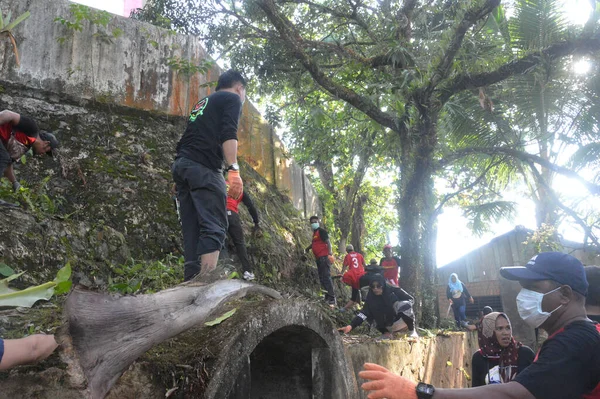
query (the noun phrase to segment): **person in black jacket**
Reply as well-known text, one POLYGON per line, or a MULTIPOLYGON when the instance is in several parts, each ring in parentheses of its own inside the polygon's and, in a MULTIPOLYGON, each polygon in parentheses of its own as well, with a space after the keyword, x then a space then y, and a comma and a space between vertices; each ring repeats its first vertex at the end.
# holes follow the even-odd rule
POLYGON ((383 334, 379 339, 391 339, 394 332, 399 332, 403 330, 407 330, 411 332, 411 337, 417 337, 414 320, 414 315, 412 307, 413 303, 412 297, 397 287, 386 284, 386 280, 382 274, 372 274, 370 278, 370 289, 365 301, 364 307, 352 321, 350 325, 338 329, 346 334, 366 321, 373 323, 378 330, 383 334))
POLYGON ((512 335, 512 328, 508 317, 505 313, 493 312, 484 317, 482 321, 480 348, 472 357, 472 386, 475 387, 489 384, 506 383, 512 381, 516 376, 533 362, 534 354, 530 348, 515 340, 512 335))
POLYGON ((246 81, 238 71, 229 70, 222 74, 218 80, 216 91, 198 102, 191 111, 186 129, 177 146, 177 156, 171 168, 179 203, 184 249, 184 281, 189 281, 201 272, 207 274, 215 270, 220 252, 223 247, 227 229, 226 199, 228 194, 237 199, 242 194, 243 182, 240 176, 237 160, 237 135, 238 125, 246 93, 246 81), (227 166, 229 187, 226 186, 222 171, 224 162, 227 166))
POLYGON ((474 303, 474 300, 465 286, 458 278, 457 273, 452 273, 449 279, 449 282, 447 288, 447 296, 452 306, 457 328, 467 327, 466 316, 466 300, 468 299, 470 303, 474 303))
POLYGON ((227 200, 227 208, 228 232, 235 247, 244 271, 243 276, 244 279, 250 281, 255 279, 252 266, 248 258, 243 229, 240 217, 238 213, 238 206, 241 201, 247 208, 251 216, 254 223, 254 232, 259 233, 260 231, 258 213, 251 198, 247 192, 243 191, 241 197, 236 199, 228 195, 227 200))

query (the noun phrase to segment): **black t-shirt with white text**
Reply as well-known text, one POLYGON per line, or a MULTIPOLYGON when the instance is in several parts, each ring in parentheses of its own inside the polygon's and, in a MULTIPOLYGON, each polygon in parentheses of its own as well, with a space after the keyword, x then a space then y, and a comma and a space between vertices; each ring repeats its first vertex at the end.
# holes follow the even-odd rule
POLYGON ((237 139, 238 125, 242 107, 241 99, 237 94, 226 91, 218 91, 201 100, 196 104, 191 112, 185 132, 177 145, 177 158, 184 157, 199 163, 216 171, 221 170, 224 158, 222 145, 226 140, 237 139))
POLYGON ((579 321, 568 324, 563 330, 546 340, 541 348, 536 361, 516 376, 515 380, 522 385, 537 399, 580 399, 583 394, 591 392, 600 381, 600 336, 594 323, 587 321, 579 321))

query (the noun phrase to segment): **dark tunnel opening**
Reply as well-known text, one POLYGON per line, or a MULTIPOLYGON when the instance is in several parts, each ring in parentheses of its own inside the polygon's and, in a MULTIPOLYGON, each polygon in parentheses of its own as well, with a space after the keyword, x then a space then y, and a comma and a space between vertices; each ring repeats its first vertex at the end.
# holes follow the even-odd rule
POLYGON ((331 382, 331 361, 329 351, 325 342, 317 333, 305 327, 297 326, 287 326, 276 331, 263 339, 255 348, 249 357, 248 361, 235 383, 234 393, 229 399, 280 399, 284 397, 288 399, 301 399, 326 398, 330 396, 331 382))

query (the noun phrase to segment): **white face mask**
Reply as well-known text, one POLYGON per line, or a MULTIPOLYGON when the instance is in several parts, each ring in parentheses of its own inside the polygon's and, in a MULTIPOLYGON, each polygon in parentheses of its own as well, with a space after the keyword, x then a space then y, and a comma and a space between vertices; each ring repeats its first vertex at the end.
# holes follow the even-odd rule
POLYGON ((530 327, 537 328, 545 322, 550 316, 554 312, 562 306, 562 304, 552 311, 550 312, 546 312, 542 311, 542 305, 543 297, 560 289, 562 287, 559 287, 545 294, 523 288, 521 290, 517 296, 516 301, 519 315, 530 327))

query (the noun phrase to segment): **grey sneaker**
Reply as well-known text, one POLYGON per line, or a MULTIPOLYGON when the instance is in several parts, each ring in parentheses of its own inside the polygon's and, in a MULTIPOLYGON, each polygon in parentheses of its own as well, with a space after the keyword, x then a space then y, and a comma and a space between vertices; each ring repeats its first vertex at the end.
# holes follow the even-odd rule
POLYGON ((246 271, 245 271, 243 275, 243 279, 247 281, 250 281, 255 280, 255 276, 254 273, 246 271))

